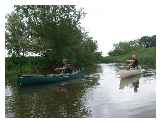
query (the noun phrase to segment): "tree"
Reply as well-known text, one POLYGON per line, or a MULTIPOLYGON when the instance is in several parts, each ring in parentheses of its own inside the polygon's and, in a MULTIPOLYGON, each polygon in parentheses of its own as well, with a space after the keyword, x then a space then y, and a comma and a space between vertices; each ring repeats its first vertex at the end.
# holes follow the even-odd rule
POLYGON ((151 47, 156 47, 156 35, 153 35, 151 38, 151 47))
MULTIPOLYGON (((79 64, 93 64, 96 60, 95 56, 96 58, 97 43, 92 38, 87 35, 89 34, 85 32, 80 25, 80 21, 85 15, 82 8, 78 9, 73 5, 59 5, 61 6, 55 5, 51 6, 45 5, 40 5, 36 6, 30 5, 32 6, 15 6, 15 9, 12 16, 12 13, 10 16, 13 18, 14 13, 19 19, 12 19, 14 20, 18 20, 19 24, 21 24, 26 28, 20 28, 23 26, 18 26, 15 24, 12 26, 16 28, 19 27, 19 30, 24 30, 19 33, 14 35, 19 35, 17 34, 24 35, 14 39, 15 41, 10 41, 7 37, 6 40, 7 50, 12 50, 11 54, 14 54, 16 51, 12 49, 14 49, 14 43, 17 44, 19 39, 23 39, 25 43, 23 43, 26 50, 26 52, 31 53, 37 54, 40 56, 45 58, 48 62, 48 64, 58 63, 62 63, 62 60, 65 58, 70 59, 72 63, 73 62, 79 64)), ((22 53, 23 45, 19 44, 17 48, 15 48, 19 50, 19 54, 21 54, 22 53)), ((6 32, 7 34, 14 33, 14 29, 8 30, 10 29, 6 28, 6 32)), ((10 26, 11 21, 9 21, 9 17, 6 26, 10 26)), ((10 34, 10 39, 12 39, 13 40, 14 36, 10 34)))
POLYGON ((28 49, 27 42, 27 38, 26 27, 24 23, 23 23, 21 18, 15 13, 11 13, 11 15, 8 15, 7 18, 8 23, 6 25, 6 30, 5 34, 6 38, 6 49, 8 50, 8 54, 10 55, 14 55, 18 57, 20 57, 22 55, 24 56, 27 52, 27 47, 28 49))
POLYGON ((154 34, 152 37, 146 36, 141 37, 139 40, 139 44, 143 47, 147 48, 152 47, 156 47, 156 37, 154 34))
POLYGON ((139 39, 134 40, 132 41, 133 40, 126 42, 120 42, 113 45, 114 47, 115 48, 111 51, 109 53, 110 56, 115 56, 125 54, 131 51, 132 50, 134 50, 138 48, 145 48, 156 47, 156 36, 154 35, 150 37, 148 36, 144 36, 139 39))

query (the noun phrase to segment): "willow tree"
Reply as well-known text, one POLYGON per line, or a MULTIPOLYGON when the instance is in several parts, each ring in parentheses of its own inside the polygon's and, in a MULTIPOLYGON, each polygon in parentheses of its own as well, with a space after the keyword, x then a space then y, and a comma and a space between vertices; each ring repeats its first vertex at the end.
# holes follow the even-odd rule
POLYGON ((84 64, 86 62, 90 62, 85 64, 92 64, 91 62, 95 62, 96 53, 97 47, 96 41, 95 41, 90 37, 88 35, 82 28, 80 24, 81 19, 85 16, 85 14, 82 8, 78 8, 73 5, 59 5, 61 6, 55 5, 51 6, 45 5, 41 5, 35 6, 31 5, 29 6, 15 6, 14 12, 8 18, 6 25, 6 35, 9 35, 10 35, 10 39, 7 36, 6 41, 6 46, 8 50, 12 50, 10 54, 14 54, 18 49, 18 56, 22 53, 21 49, 25 49, 27 53, 31 52, 37 54, 42 57, 44 57, 50 63, 61 63, 62 59, 66 58, 71 60, 73 62, 79 64, 84 64), (10 34, 16 31, 11 27, 11 23, 10 18, 14 21, 18 21, 19 24, 24 26, 18 26, 17 24, 13 24, 13 28, 19 28, 20 32, 11 35, 10 34), (24 47, 22 44, 18 44, 19 40, 25 40, 24 47), (19 45, 18 47, 14 46, 14 43, 19 45), (18 18, 14 18, 14 14, 18 18), (16 35, 16 38, 13 36, 16 35))
POLYGON ((25 23, 22 22, 22 18, 17 15, 17 14, 12 12, 10 16, 9 14, 7 17, 8 21, 7 21, 8 23, 6 25, 6 33, 5 31, 6 39, 6 49, 8 50, 8 54, 11 55, 15 55, 16 57, 20 57, 22 55, 24 56, 27 52, 27 47, 28 49, 27 43, 28 45, 28 38, 27 36, 25 23))

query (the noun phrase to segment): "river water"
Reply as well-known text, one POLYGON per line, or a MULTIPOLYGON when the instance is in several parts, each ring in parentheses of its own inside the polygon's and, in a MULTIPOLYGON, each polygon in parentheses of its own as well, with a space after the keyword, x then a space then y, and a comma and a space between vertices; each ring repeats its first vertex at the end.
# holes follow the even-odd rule
POLYGON ((84 78, 80 80, 68 81, 57 84, 52 84, 40 86, 35 86, 29 87, 19 88, 12 86, 6 85, 5 96, 5 109, 6 117, 41 117, 45 118, 50 117, 50 118, 79 117, 122 117, 145 117, 150 118, 156 116, 156 76, 155 70, 149 68, 145 69, 144 73, 139 76, 124 80, 120 80, 118 73, 119 69, 124 69, 125 66, 122 64, 99 64, 96 69, 84 78))

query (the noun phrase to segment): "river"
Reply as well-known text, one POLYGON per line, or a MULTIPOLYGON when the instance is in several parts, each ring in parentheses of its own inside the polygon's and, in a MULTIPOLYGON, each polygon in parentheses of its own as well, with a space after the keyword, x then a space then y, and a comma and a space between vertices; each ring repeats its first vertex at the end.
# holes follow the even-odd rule
POLYGON ((144 117, 150 118, 156 116, 156 75, 155 70, 150 68, 146 68, 144 73, 139 76, 124 80, 120 80, 118 73, 119 69, 124 69, 125 65, 124 64, 99 64, 95 70, 91 72, 87 77, 80 80, 68 81, 57 84, 52 84, 40 86, 36 86, 20 88, 13 86, 6 85, 5 92, 5 113, 6 117, 19 117, 21 118, 25 117, 39 118, 37 117, 50 118, 62 118, 67 117, 71 118, 92 117, 128 117, 144 117))

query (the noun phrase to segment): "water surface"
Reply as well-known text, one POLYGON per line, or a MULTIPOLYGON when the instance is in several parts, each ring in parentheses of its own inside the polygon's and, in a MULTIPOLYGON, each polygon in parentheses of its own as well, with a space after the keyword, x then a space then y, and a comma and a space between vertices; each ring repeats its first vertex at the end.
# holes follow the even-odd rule
POLYGON ((124 69, 124 65, 120 64, 101 64, 97 66, 96 70, 91 72, 86 78, 79 80, 70 81, 64 82, 57 84, 52 84, 40 86, 34 86, 23 88, 19 88, 12 86, 6 85, 6 90, 5 94, 6 98, 6 117, 50 117, 55 118, 60 117, 156 117, 156 97, 155 88, 156 82, 155 75, 155 70, 151 69, 146 69, 142 75, 131 78, 122 81, 119 77, 118 72, 120 69, 124 69))

